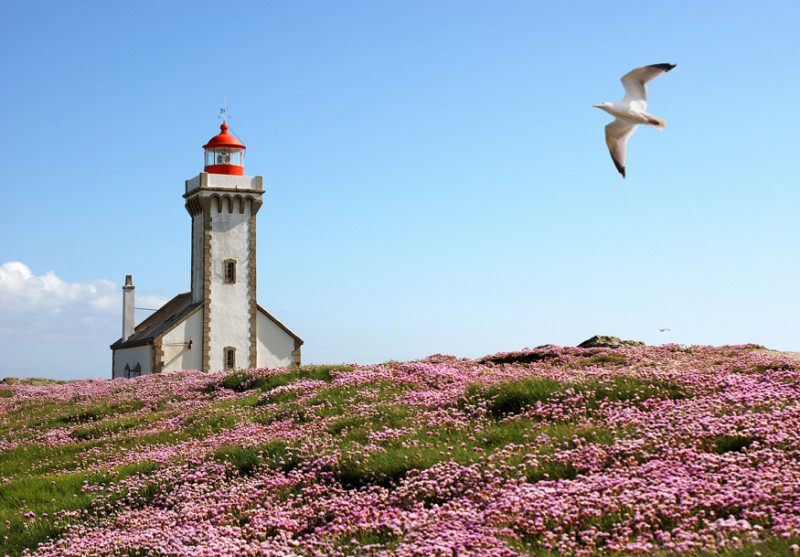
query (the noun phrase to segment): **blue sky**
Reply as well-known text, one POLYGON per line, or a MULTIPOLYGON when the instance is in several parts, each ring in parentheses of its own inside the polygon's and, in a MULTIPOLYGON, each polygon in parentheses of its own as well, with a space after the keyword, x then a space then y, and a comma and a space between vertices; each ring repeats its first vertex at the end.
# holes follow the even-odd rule
POLYGON ((0 220, 0 376, 110 377, 112 343, 121 335, 121 283, 132 273, 139 305, 156 305, 189 288, 190 222, 182 201, 184 181, 202 172, 202 145, 219 130, 218 108, 228 102, 231 128, 247 146, 246 173, 264 175, 266 199, 258 218, 258 301, 303 338, 305 363, 372 362, 414 359, 438 352, 471 357, 551 343, 572 346, 597 333, 653 343, 710 344, 760 343, 777 350, 800 350, 800 231, 797 157, 800 120, 799 2, 560 2, 441 0, 409 1, 177 2, 33 2, 4 2, 0 31, 3 121, 0 220), (640 128, 628 143, 628 179, 620 179, 604 146, 603 129, 611 117, 590 105, 622 98, 620 76, 638 65, 676 61, 677 68, 650 84, 649 111, 669 121, 665 132, 640 128))

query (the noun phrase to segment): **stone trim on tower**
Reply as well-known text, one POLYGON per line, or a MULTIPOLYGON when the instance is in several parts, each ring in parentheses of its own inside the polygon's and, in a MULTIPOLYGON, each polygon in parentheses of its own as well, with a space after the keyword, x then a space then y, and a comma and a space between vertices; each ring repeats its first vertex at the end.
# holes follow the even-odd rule
MULTIPOLYGON (((211 201, 208 197, 201 200, 203 208, 203 262, 202 266, 203 270, 203 345, 202 368, 202 372, 209 372, 211 368, 210 354, 211 328, 210 316, 211 308, 211 302, 210 297, 212 272, 211 241, 212 237, 211 230, 212 226, 211 219, 211 201)), ((201 184, 203 181, 203 175, 201 175, 201 184)))
POLYGON ((301 348, 303 341, 296 337, 294 344, 295 348, 292 353, 293 361, 293 367, 297 368, 301 366, 301 348))
POLYGON ((248 243, 249 243, 249 299, 250 307, 250 351, 249 355, 250 367, 257 367, 257 313, 258 309, 256 289, 256 214, 258 207, 254 207, 251 200, 251 214, 250 218, 248 243))
POLYGON ((152 354, 153 360, 151 369, 153 370, 152 373, 160 373, 163 371, 164 359, 164 351, 162 339, 158 337, 154 339, 152 354))

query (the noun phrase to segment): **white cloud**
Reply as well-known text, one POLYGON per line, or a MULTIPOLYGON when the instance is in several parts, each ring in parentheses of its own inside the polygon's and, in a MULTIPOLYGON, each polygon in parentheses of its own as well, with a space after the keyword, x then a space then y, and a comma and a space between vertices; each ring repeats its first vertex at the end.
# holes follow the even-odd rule
MULTIPOLYGON (((110 373, 111 353, 108 346, 118 339, 121 332, 122 286, 106 279, 100 279, 87 282, 66 282, 51 271, 36 276, 26 264, 17 261, 0 264, 0 375, 24 376, 41 376, 63 378, 105 376, 110 373)), ((168 301, 165 297, 144 293, 136 295, 136 306, 158 308, 168 301)), ((137 312, 137 323, 151 312, 137 312)))
POLYGON ((85 283, 67 283, 51 271, 39 276, 33 274, 29 267, 17 261, 4 263, 0 268, 0 312, 30 312, 56 315, 66 311, 85 313, 100 312, 105 313, 117 311, 120 306, 119 288, 113 281, 101 279, 85 283))
POLYGON ((20 377, 39 376, 66 378, 89 376, 104 376, 110 360, 108 345, 115 341, 121 328, 121 289, 110 280, 68 283, 51 271, 41 275, 35 275, 28 266, 20 262, 8 262, 0 265, 0 376, 7 375, 20 377))
MULTIPOLYGON (((121 286, 107 279, 98 279, 94 281, 67 283, 51 271, 39 276, 34 275, 28 266, 23 263, 14 261, 5 263, 0 267, 0 312, 28 312, 51 315, 56 315, 66 311, 88 314, 117 314, 121 312, 121 286)), ((167 299, 162 296, 145 293, 137 296, 137 302, 151 308, 157 308, 166 303, 167 299)))
MULTIPOLYGON (((87 282, 66 282, 52 271, 36 276, 27 265, 16 260, 0 265, 0 375, 68 378, 83 377, 104 377, 110 374, 111 356, 109 345, 118 339, 122 329, 122 286, 106 279, 100 279, 87 282)), ((136 305, 151 308, 161 307, 168 300, 162 296, 137 292, 136 305)), ((152 312, 136 312, 137 323, 152 312)))
MULTIPOLYGON (((0 334, 19 338, 29 336, 53 338, 97 337, 111 338, 119 326, 122 303, 121 286, 107 279, 100 279, 89 282, 66 282, 51 271, 39 276, 35 275, 26 264, 14 261, 5 263, 0 268, 0 334)), ((150 308, 158 308, 167 301, 164 297, 145 293, 136 298, 137 305, 150 308)), ((141 320, 150 313, 135 316, 141 320)))

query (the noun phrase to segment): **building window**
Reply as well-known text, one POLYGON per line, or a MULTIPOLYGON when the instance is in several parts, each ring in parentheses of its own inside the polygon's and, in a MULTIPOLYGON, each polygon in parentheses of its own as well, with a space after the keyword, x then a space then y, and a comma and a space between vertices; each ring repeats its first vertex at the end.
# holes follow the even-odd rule
POLYGON ((236 282, 236 260, 232 259, 227 259, 224 263, 224 279, 225 283, 232 284, 236 282))
POLYGON ((235 369, 235 355, 236 349, 233 347, 226 347, 224 350, 224 365, 225 369, 235 369))
POLYGON ((140 364, 138 361, 134 368, 130 368, 129 364, 126 364, 124 371, 124 377, 128 378, 139 377, 141 374, 142 369, 140 364))

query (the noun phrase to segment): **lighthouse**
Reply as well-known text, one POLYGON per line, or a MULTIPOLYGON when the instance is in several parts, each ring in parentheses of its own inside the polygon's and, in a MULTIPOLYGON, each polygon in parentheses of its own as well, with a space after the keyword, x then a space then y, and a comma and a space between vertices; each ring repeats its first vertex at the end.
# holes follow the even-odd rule
POLYGON ((178 295, 135 327, 132 316, 134 287, 130 274, 123 289, 123 336, 112 345, 112 377, 127 377, 183 369, 198 369, 209 373, 228 369, 258 367, 288 367, 300 365, 302 340, 257 303, 256 291, 256 216, 263 204, 264 190, 262 176, 246 176, 244 170, 245 145, 230 131, 227 121, 223 121, 219 132, 204 145, 204 171, 185 182, 184 203, 191 220, 191 291, 178 295))

